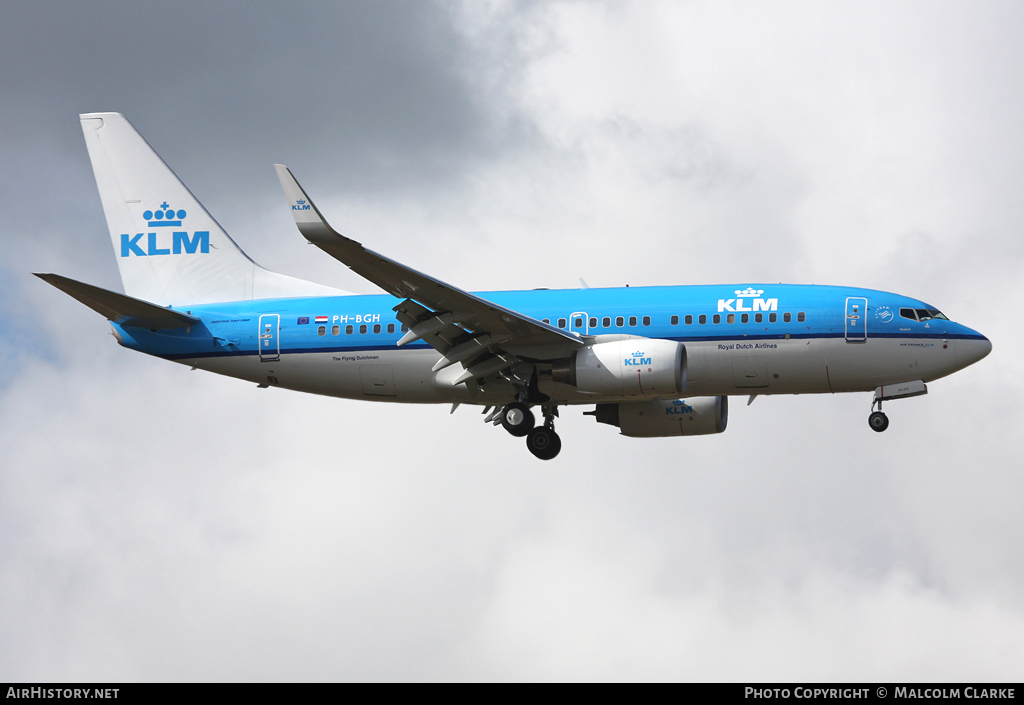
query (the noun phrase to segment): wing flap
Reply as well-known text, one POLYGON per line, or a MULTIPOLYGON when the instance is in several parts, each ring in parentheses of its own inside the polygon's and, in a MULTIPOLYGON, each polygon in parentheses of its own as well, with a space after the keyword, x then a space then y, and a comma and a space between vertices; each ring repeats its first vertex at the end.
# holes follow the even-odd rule
POLYGON ((80 302, 119 325, 151 329, 171 329, 187 327, 199 323, 201 319, 168 308, 164 308, 148 302, 51 273, 35 273, 36 276, 71 296, 80 302))

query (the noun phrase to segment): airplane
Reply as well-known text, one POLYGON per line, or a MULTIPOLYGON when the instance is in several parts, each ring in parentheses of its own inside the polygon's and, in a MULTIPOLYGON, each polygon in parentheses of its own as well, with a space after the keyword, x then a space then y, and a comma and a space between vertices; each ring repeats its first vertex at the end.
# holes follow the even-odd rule
POLYGON ((79 116, 124 287, 125 295, 54 274, 35 274, 108 318, 119 345, 156 357, 269 387, 368 401, 479 406, 486 421, 524 439, 531 454, 545 461, 557 457, 562 445, 554 426, 560 406, 589 405, 586 414, 630 437, 662 437, 713 434, 727 430, 729 396, 748 396, 748 405, 759 395, 874 392, 868 426, 879 433, 889 426, 882 402, 926 394, 928 383, 982 360, 993 347, 985 336, 950 319, 924 301, 884 291, 837 286, 758 283, 551 290, 467 292, 368 249, 333 229, 286 166, 275 165, 292 215, 304 238, 384 291, 378 295, 359 295, 270 271, 250 260, 128 121, 120 113, 89 113, 79 116))

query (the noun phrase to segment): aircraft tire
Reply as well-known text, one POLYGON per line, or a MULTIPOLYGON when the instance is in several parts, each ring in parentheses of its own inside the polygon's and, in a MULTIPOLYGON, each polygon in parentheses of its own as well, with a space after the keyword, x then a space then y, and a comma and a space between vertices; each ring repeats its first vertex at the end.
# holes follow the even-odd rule
POLYGON ((882 412, 877 411, 870 414, 869 419, 869 425, 871 429, 877 432, 882 432, 886 430, 889 424, 889 421, 886 415, 882 412))
POLYGON ((561 442, 559 436, 552 430, 543 427, 539 427, 532 430, 527 436, 527 444, 528 448, 533 455, 542 460, 550 460, 557 456, 561 448, 561 442))
POLYGON ((501 424, 510 435, 517 437, 522 437, 527 435, 535 428, 535 419, 533 413, 523 403, 515 402, 505 406, 501 413, 501 424))

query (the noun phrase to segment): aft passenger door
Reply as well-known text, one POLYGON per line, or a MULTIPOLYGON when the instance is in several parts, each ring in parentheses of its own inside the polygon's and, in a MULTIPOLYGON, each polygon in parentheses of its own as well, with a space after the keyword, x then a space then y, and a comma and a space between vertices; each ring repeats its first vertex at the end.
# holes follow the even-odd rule
POLYGON ((259 354, 261 361, 269 361, 278 360, 280 356, 279 351, 279 334, 280 314, 265 314, 260 316, 258 337, 259 347, 259 354))
POLYGON ((858 297, 849 297, 846 299, 845 322, 845 337, 847 342, 855 343, 866 342, 867 338, 866 321, 867 299, 858 297))

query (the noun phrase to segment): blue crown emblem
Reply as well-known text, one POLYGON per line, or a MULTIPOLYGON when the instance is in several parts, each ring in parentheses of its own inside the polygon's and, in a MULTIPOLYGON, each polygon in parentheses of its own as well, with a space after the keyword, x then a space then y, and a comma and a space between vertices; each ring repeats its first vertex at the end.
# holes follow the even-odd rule
POLYGON ((306 203, 307 202, 303 199, 299 199, 296 203, 298 205, 302 205, 306 203))
POLYGON ((634 357, 643 357, 645 353, 638 351, 637 352, 633 352, 632 355, 634 357))
POLYGON ((176 210, 170 209, 168 204, 165 200, 160 207, 161 210, 156 211, 146 210, 143 214, 144 219, 148 221, 148 226, 153 227, 181 226, 181 221, 185 218, 187 214, 185 210, 176 210))

